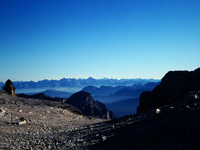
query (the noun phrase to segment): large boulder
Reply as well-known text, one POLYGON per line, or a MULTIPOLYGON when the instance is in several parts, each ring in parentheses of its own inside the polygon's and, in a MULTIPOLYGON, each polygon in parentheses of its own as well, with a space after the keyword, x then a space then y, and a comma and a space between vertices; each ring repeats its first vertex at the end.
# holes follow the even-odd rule
POLYGON ((114 113, 110 111, 106 108, 105 104, 102 103, 98 101, 95 101, 92 97, 90 93, 83 91, 81 91, 74 94, 69 98, 67 99, 66 103, 67 103, 76 107, 80 109, 83 114, 87 116, 94 116, 99 117, 105 119, 114 119, 115 117, 114 113))
POLYGON ((190 71, 171 71, 166 74, 163 78, 160 84, 161 85, 156 86, 152 92, 143 92, 140 97, 140 103, 137 109, 137 112, 141 112, 145 111, 149 109, 154 109, 159 107, 177 102, 184 100, 184 96, 188 94, 188 93, 192 91, 196 91, 200 90, 200 68, 197 69, 189 72, 190 71))
POLYGON ((15 96, 15 88, 11 80, 9 78, 6 82, 4 87, 3 88, 4 92, 5 91, 10 95, 15 96))

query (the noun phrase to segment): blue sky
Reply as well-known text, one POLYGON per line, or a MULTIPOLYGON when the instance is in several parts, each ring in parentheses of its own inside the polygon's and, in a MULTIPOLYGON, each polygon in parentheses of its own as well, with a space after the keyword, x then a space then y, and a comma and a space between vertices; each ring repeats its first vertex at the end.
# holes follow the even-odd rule
POLYGON ((200 66, 200 2, 197 0, 0 0, 0 71, 0 81, 4 81, 9 78, 12 80, 25 80, 58 79, 65 77, 86 78, 90 76, 97 78, 101 78, 105 77, 112 78, 152 78, 161 79, 168 70, 193 70, 200 66))

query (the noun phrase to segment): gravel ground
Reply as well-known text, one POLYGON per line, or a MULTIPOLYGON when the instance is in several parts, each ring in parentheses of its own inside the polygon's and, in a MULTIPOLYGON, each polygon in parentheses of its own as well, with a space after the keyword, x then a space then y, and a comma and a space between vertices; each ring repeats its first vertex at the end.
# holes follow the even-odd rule
POLYGON ((14 97, 8 95, 4 93, 0 93, 0 149, 5 150, 58 150, 83 150, 87 149, 91 150, 104 149, 108 150, 112 149, 119 150, 129 150, 136 149, 140 150, 171 149, 182 150, 193 149, 200 149, 200 98, 193 102, 186 104, 177 104, 169 105, 142 113, 128 116, 112 120, 104 120, 92 117, 86 117, 78 113, 76 109, 68 105, 55 102, 33 99, 29 99, 14 97), (15 124, 23 117, 28 123, 20 125, 15 124))
MULTIPOLYGON (((14 97, 8 95, 4 93, 0 93, 0 98, 0 149, 36 149, 73 149, 75 146, 75 142, 73 138, 74 131, 82 129, 89 125, 106 121, 98 118, 88 117, 79 114, 74 112, 73 111, 70 106, 65 108, 59 108, 60 104, 56 102, 43 101, 35 99, 29 99, 14 97), (19 125, 20 119, 22 116, 27 123, 19 125)), ((84 140, 80 138, 80 143, 84 143, 84 140)))

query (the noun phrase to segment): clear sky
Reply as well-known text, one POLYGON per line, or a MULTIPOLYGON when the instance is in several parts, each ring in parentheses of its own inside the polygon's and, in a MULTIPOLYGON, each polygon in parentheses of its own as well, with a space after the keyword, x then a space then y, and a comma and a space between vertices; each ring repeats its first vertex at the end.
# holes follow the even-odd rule
POLYGON ((24 80, 59 79, 64 77, 87 78, 91 76, 95 78, 154 78, 161 79, 168 70, 193 70, 200 67, 200 0, 0 0, 0 81, 4 81, 9 78, 14 81, 19 80, 24 80))

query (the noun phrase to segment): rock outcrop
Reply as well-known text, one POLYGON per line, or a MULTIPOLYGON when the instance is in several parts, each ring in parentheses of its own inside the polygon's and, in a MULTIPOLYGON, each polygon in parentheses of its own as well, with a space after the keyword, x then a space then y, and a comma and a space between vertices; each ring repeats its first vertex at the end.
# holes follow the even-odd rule
POLYGON ((67 103, 76 107, 80 109, 83 114, 87 116, 94 116, 99 117, 105 119, 114 119, 115 117, 114 113, 108 110, 104 104, 98 101, 95 101, 92 97, 90 93, 83 91, 81 91, 74 94, 68 99, 67 99, 66 103, 67 103))
POLYGON ((4 88, 3 86, 3 90, 5 90, 9 95, 16 96, 15 93, 15 88, 11 80, 9 78, 6 82, 4 88))
POLYGON ((71 105, 69 105, 65 103, 63 103, 67 100, 64 98, 55 97, 51 97, 47 95, 46 95, 43 93, 38 93, 40 94, 31 95, 21 94, 17 94, 17 97, 22 98, 31 99, 34 103, 35 99, 40 100, 40 104, 38 105, 40 105, 44 104, 49 106, 51 107, 53 106, 59 108, 67 109, 72 112, 76 114, 82 115, 81 111, 78 108, 71 105))
POLYGON ((156 86, 152 92, 143 92, 140 97, 140 103, 137 109, 137 112, 143 112, 149 109, 153 109, 166 105, 178 102, 183 102, 184 100, 184 96, 188 96, 188 94, 192 92, 197 94, 200 89, 200 68, 199 68, 195 70, 190 72, 188 71, 171 71, 166 74, 163 78, 160 84, 161 85, 156 86))

